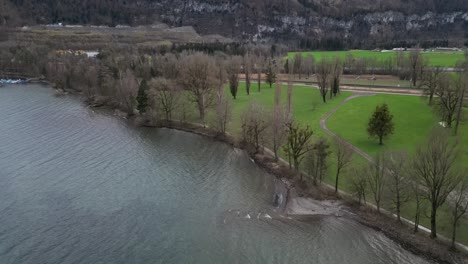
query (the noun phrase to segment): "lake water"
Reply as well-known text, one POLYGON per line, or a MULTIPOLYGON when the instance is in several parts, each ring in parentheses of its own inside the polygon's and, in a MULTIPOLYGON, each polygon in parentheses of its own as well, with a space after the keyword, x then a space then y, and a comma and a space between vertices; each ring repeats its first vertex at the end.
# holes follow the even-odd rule
POLYGON ((350 217, 318 216, 307 220, 289 219, 273 206, 274 196, 280 186, 273 177, 260 169, 240 150, 196 135, 163 129, 135 128, 124 120, 86 107, 75 96, 55 97, 52 89, 38 85, 8 85, 0 88, 0 263, 202 263, 370 263, 428 263, 423 259, 408 252, 380 233, 356 223, 350 217))

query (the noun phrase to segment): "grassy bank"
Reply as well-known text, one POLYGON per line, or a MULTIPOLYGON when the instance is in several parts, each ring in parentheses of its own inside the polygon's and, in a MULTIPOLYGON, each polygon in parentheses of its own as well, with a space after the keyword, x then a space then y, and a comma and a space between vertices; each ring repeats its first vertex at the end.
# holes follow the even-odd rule
MULTIPOLYGON (((314 55, 315 60, 319 61, 325 57, 327 58, 338 57, 344 60, 348 54, 351 54, 355 59, 360 58, 374 58, 378 61, 383 61, 389 59, 395 59, 397 53, 392 51, 386 52, 378 52, 363 50, 352 50, 348 51, 326 51, 306 52, 302 52, 302 56, 314 55)), ((462 61, 464 58, 464 53, 459 51, 455 52, 432 52, 423 52, 422 55, 425 59, 429 60, 429 66, 450 67, 454 67, 458 61, 462 61)), ((295 52, 290 52, 288 57, 294 57, 295 52)), ((405 52, 406 56, 410 52, 405 52)))
MULTIPOLYGON (((403 149, 413 154, 418 144, 424 141, 430 129, 437 121, 431 109, 424 100, 416 96, 390 95, 380 94, 370 97, 362 97, 351 100, 344 105, 328 120, 327 125, 331 130, 368 153, 374 155, 383 148, 377 144, 376 140, 368 138, 366 131, 366 127, 369 116, 377 104, 385 102, 389 105, 391 111, 395 117, 395 134, 385 141, 385 147, 393 149, 403 149)), ((324 131, 320 129, 319 122, 323 116, 352 94, 351 92, 345 92, 325 104, 321 102, 318 90, 312 87, 300 86, 294 86, 293 99, 293 111, 296 120, 311 127, 314 132, 313 141, 320 136, 328 137, 324 131)), ((274 90, 263 83, 260 94, 255 83, 252 87, 250 95, 246 95, 245 84, 241 82, 237 98, 233 101, 233 119, 229 131, 234 134, 240 134, 240 117, 250 102, 257 102, 271 109, 274 102, 274 90)), ((449 209, 446 205, 440 211, 438 219, 438 231, 446 237, 450 237, 451 229, 449 209)), ((464 221, 461 225, 458 234, 458 241, 468 245, 468 222, 464 221)), ((352 191, 349 179, 349 172, 345 171, 341 175, 340 188, 345 191, 352 191)), ((336 166, 331 155, 328 176, 325 181, 330 184, 334 183, 335 178, 334 174, 336 166)), ((403 209, 403 216, 411 220, 413 218, 414 204, 409 202, 403 209)), ((353 161, 355 165, 364 165, 368 162, 360 156, 355 155, 353 161)), ((468 142, 468 125, 463 125, 461 130, 463 137, 463 142, 468 142)), ((429 218, 422 214, 421 224, 429 227, 429 218)), ((286 102, 287 92, 287 86, 282 86, 282 100, 286 102)), ((464 162, 468 161, 468 155, 464 155, 464 162)), ((285 159, 285 154, 279 154, 285 159)))

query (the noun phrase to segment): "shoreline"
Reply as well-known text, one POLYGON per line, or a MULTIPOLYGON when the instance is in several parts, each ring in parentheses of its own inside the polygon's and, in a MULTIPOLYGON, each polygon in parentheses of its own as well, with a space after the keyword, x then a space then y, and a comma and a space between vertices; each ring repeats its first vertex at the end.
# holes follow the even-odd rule
MULTIPOLYGON (((249 156, 261 168, 278 179, 283 181, 289 190, 294 190, 296 197, 317 200, 315 201, 330 200, 341 201, 350 211, 356 215, 352 219, 363 225, 382 233, 387 237, 395 242, 404 249, 414 254, 422 257, 430 261, 435 261, 439 263, 468 263, 468 255, 460 251, 454 252, 449 250, 449 245, 440 238, 436 240, 431 239, 423 232, 413 233, 411 226, 407 223, 399 224, 392 215, 385 212, 381 214, 376 213, 370 202, 363 205, 358 205, 355 199, 351 195, 340 190, 337 196, 334 192, 334 189, 324 183, 316 187, 312 185, 306 186, 298 181, 297 174, 294 170, 289 168, 289 163, 282 159, 275 161, 271 151, 265 147, 262 154, 251 154, 246 149, 235 137, 227 133, 223 135, 213 130, 196 123, 191 123, 176 121, 160 121, 156 124, 140 116, 129 116, 126 120, 137 126, 152 128, 161 128, 172 129, 194 134, 220 142, 227 144, 246 152, 249 156)), ((97 109, 106 109, 114 111, 114 115, 122 117, 123 112, 116 107, 108 103, 93 105, 93 102, 85 101, 81 93, 73 90, 67 90, 64 95, 68 94, 79 97, 83 103, 90 107, 97 109)), ((51 86, 48 82, 39 82, 44 85, 51 86)), ((301 175, 306 175, 302 171, 301 175)), ((402 218, 402 220, 410 221, 402 218)))
MULTIPOLYGON (((413 233, 411 226, 404 223, 400 224, 394 218, 383 213, 379 215, 375 211, 369 204, 361 206, 356 204, 354 200, 346 194, 338 197, 324 185, 320 187, 313 187, 309 189, 303 189, 293 177, 295 173, 285 163, 285 161, 274 162, 274 158, 267 153, 270 150, 266 149, 265 153, 253 155, 247 152, 257 165, 273 176, 280 180, 286 180, 292 185, 287 188, 297 191, 297 197, 316 200, 332 200, 341 201, 351 212, 357 215, 352 219, 365 226, 380 232, 406 250, 412 253, 431 261, 435 261, 439 263, 454 263, 455 260, 459 263, 467 263, 468 257, 460 252, 453 252, 448 250, 448 246, 442 240, 432 240, 424 232, 413 233)), ((236 148, 246 151, 232 135, 221 136, 216 132, 197 124, 172 121, 168 123, 164 122, 158 125, 143 125, 147 127, 173 129, 202 136, 214 140, 224 143, 236 148)), ((132 118, 135 124, 136 119, 132 118)))
MULTIPOLYGON (((282 160, 275 162, 273 156, 269 155, 270 150, 266 148, 263 154, 257 154, 253 155, 249 153, 240 145, 232 135, 221 136, 216 132, 198 124, 171 121, 170 123, 164 122, 159 125, 143 125, 147 127, 173 129, 202 136, 217 141, 224 143, 247 152, 247 153, 255 162, 260 167, 270 174, 280 180, 290 182, 288 189, 297 192, 296 198, 312 199, 318 201, 324 200, 339 201, 355 215, 352 219, 365 226, 383 234, 406 250, 427 260, 439 263, 468 263, 468 257, 462 252, 453 252, 448 249, 448 244, 440 239, 432 240, 425 232, 421 232, 414 233, 411 225, 403 220, 403 223, 398 223, 391 213, 387 212, 380 214, 376 213, 375 209, 369 203, 365 205, 358 205, 355 200, 346 193, 341 192, 341 196, 336 196, 329 187, 324 184, 318 187, 311 186, 305 190, 294 178, 295 172, 286 165, 286 161, 282 160)), ((287 203, 291 200, 289 196, 287 203)), ((133 118, 134 124, 136 119, 133 118)))

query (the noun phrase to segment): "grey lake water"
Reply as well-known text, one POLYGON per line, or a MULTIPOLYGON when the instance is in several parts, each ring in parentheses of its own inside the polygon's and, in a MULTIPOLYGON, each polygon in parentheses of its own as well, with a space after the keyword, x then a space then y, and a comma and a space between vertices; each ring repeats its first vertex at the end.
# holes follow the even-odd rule
POLYGON ((123 263, 360 263, 428 263, 423 259, 408 252, 382 234, 357 223, 349 217, 326 216, 300 220, 287 218, 272 204, 279 185, 274 178, 260 169, 240 150, 196 135, 164 129, 136 128, 123 119, 86 107, 75 96, 55 97, 52 89, 38 85, 12 85, 0 87, 0 263, 123 263))

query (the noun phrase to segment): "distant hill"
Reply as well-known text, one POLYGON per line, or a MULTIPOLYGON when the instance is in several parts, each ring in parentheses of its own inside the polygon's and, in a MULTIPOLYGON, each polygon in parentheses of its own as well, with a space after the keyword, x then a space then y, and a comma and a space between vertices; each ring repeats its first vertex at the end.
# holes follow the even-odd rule
POLYGON ((57 23, 107 25, 132 25, 152 24, 156 22, 163 22, 172 26, 193 26, 200 34, 220 34, 224 36, 240 39, 258 40, 271 38, 286 41, 294 41, 304 47, 317 48, 323 46, 341 48, 342 46, 353 47, 373 46, 387 44, 397 45, 403 41, 420 40, 435 40, 448 42, 452 45, 459 45, 464 43, 468 37, 468 0, 141 0, 137 1, 121 0, 0 0, 0 24, 13 26, 57 23))

